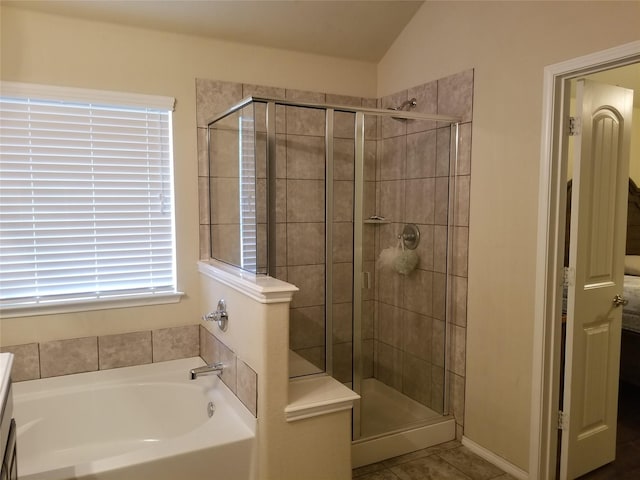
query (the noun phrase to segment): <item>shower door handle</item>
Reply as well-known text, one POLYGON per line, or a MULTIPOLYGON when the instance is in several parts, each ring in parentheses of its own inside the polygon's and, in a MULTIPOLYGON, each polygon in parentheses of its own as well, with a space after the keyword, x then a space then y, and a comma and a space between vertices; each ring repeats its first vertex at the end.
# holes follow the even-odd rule
POLYGON ((361 284, 363 289, 371 289, 371 274, 372 273, 363 271, 362 274, 362 280, 361 284))

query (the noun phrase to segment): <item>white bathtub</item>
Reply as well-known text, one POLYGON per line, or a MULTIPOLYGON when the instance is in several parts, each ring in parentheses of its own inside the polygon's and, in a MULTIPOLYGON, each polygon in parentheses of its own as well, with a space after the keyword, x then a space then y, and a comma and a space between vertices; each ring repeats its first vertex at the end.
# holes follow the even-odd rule
POLYGON ((255 419, 216 375, 202 376, 195 380, 189 380, 189 370, 205 363, 198 357, 166 362, 14 383, 14 416, 17 422, 18 470, 21 480, 101 479, 156 480, 168 479, 249 480, 254 477, 255 459, 255 419), (209 401, 215 405, 215 413, 209 418, 208 409, 209 401))

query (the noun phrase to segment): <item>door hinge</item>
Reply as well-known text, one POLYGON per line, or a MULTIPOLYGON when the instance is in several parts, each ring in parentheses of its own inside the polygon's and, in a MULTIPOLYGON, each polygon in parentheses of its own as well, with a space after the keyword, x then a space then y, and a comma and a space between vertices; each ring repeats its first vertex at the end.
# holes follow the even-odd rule
POLYGON ((557 429, 562 430, 566 429, 565 428, 565 416, 564 412, 560 410, 558 413, 557 429))
POLYGON ((581 123, 580 118, 574 117, 569 117, 568 128, 568 132, 569 136, 573 136, 580 135, 581 131, 581 123))
POLYGON ((564 267, 563 272, 563 285, 564 287, 568 287, 574 285, 575 281, 575 269, 573 268, 568 267, 564 267))

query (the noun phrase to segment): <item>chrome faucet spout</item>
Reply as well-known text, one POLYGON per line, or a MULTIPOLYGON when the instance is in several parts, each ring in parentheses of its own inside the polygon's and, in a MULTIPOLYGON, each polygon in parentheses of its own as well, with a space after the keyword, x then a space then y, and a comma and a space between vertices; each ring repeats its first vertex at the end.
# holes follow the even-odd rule
POLYGON ((211 374, 216 373, 219 377, 222 373, 225 365, 221 362, 218 362, 200 367, 198 367, 190 370, 190 379, 195 380, 198 376, 203 375, 211 374))

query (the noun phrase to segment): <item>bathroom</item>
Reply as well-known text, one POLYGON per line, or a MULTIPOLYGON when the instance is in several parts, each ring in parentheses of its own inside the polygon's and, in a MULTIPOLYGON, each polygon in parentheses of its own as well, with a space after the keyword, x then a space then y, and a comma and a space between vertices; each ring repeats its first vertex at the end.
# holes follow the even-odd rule
MULTIPOLYGON (((0 326, 1 346, 28 345, 35 353, 37 345, 52 341, 179 328, 191 346, 197 336, 192 326, 197 325, 205 307, 215 307, 216 299, 201 299, 198 267, 201 224, 199 217, 196 102, 196 78, 374 99, 473 70, 474 143, 470 225, 482 225, 469 240, 470 255, 468 311, 474 313, 475 329, 467 331, 465 302, 460 301, 460 316, 450 337, 454 345, 452 398, 466 399, 466 403, 451 401, 459 436, 464 435, 526 471, 529 424, 530 333, 532 321, 526 312, 520 321, 513 321, 513 312, 532 305, 533 240, 535 236, 536 190, 530 179, 538 175, 540 68, 558 59, 610 46, 609 42, 593 39, 589 50, 562 42, 568 32, 548 26, 549 13, 530 6, 502 9, 492 5, 483 10, 458 11, 452 6, 434 5, 420 9, 415 19, 380 63, 294 52, 93 21, 16 8, 2 3, 2 80, 6 80, 175 96, 177 100, 174 116, 174 144, 178 281, 179 289, 187 294, 176 304, 2 319, 0 326), (530 22, 513 50, 506 49, 499 60, 495 56, 496 38, 513 34, 512 26, 525 14, 530 22), (548 45, 538 45, 540 28, 550 32, 547 41, 563 44, 562 55, 549 53, 548 45), (495 211, 508 212, 511 204, 524 204, 526 213, 506 223, 495 211), (496 181, 497 174, 513 180, 496 181), (425 52, 424 45, 440 45, 425 52), (481 32, 495 31, 495 38, 481 32), (523 98, 522 91, 535 92, 523 98), (534 112, 522 117, 522 110, 534 112), (482 272, 494 272, 489 279, 482 272)), ((617 27, 618 43, 633 40, 636 34, 630 23, 631 11, 608 16, 594 4, 582 12, 583 25, 604 22, 617 27)), ((575 32, 572 9, 559 6, 553 17, 575 32)), ((37 358, 32 357, 31 369, 41 368, 37 358)))

